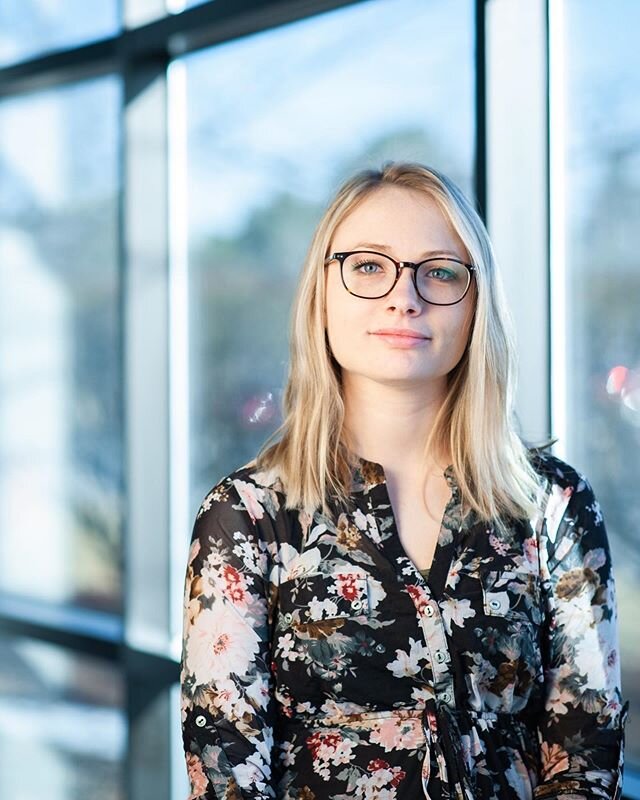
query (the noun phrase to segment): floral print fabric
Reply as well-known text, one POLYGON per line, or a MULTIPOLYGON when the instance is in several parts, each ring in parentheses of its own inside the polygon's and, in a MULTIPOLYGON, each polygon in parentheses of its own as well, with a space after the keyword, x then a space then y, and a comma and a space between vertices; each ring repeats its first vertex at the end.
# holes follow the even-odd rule
POLYGON ((549 452, 532 451, 532 462, 542 479, 536 518, 511 521, 507 537, 463 511, 452 465, 444 473, 451 491, 427 580, 404 552, 398 536, 382 466, 361 458, 352 475, 351 510, 339 514, 335 523, 321 514, 285 510, 283 488, 277 478, 246 464, 220 481, 204 499, 195 519, 185 580, 181 694, 182 732, 191 792, 188 800, 241 798, 411 800, 418 798, 469 800, 620 798, 627 705, 621 698, 614 581, 604 520, 588 479, 549 452))

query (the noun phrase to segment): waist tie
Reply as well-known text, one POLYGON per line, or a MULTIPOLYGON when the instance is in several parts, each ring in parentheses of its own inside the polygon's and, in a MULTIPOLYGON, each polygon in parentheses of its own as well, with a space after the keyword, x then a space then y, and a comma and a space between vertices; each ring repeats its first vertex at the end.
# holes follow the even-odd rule
MULTIPOLYGON (((433 755, 437 764, 442 784, 443 796, 444 800, 475 800, 474 781, 469 770, 462 746, 462 737, 454 710, 445 703, 437 703, 434 713, 432 703, 428 702, 424 712, 425 718, 424 727, 428 745, 425 762, 433 755)), ((423 773, 423 781, 425 792, 431 798, 428 787, 432 763, 425 763, 423 773)))

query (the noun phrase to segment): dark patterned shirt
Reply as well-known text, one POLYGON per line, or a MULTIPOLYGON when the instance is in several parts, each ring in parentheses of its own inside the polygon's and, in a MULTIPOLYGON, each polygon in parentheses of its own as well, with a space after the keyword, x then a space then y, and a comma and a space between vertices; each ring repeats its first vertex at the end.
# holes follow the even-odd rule
POLYGON ((589 481, 566 462, 541 451, 531 456, 542 479, 535 518, 510 521, 508 536, 479 521, 472 509, 463 516, 460 492, 451 465, 444 473, 451 490, 427 582, 402 548, 381 465, 362 459, 352 473, 352 509, 341 513, 334 524, 325 515, 285 510, 282 483, 249 463, 222 479, 204 499, 195 520, 186 574, 181 682, 182 732, 192 799, 281 798, 288 800, 414 800, 418 798, 469 800, 620 798, 627 703, 621 697, 614 580, 605 525, 589 481))

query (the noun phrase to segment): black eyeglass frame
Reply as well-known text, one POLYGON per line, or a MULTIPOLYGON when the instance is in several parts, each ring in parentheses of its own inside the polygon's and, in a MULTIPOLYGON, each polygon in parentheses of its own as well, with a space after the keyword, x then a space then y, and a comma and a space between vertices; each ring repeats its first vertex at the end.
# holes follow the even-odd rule
POLYGON ((398 261, 389 255, 375 251, 363 250, 336 252, 326 258, 324 263, 326 267, 333 260, 339 261, 341 278, 345 290, 354 296, 364 299, 379 299, 391 293, 399 280, 402 269, 406 267, 413 269, 413 283, 417 294, 423 301, 432 304, 442 306, 454 305, 462 301, 468 292, 474 272, 477 271, 475 266, 456 258, 445 256, 437 256, 429 258, 417 263, 406 261, 398 261), (396 279, 388 291, 381 295, 374 297, 358 295, 348 288, 345 281, 343 271, 344 261, 347 257, 358 253, 363 253, 381 256, 390 260, 396 266, 396 279), (461 264, 466 267, 469 273, 469 279, 465 291, 459 299, 451 303, 438 303, 427 299, 422 296, 417 286, 417 269, 424 264, 433 261, 449 261, 461 264))

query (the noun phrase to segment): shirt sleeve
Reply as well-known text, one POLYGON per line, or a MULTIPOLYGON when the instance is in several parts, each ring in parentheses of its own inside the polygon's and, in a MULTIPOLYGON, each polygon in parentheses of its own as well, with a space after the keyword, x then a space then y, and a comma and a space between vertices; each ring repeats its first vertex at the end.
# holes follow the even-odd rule
POLYGON ((182 653, 180 667, 182 736, 191 791, 188 800, 239 800, 244 797, 256 800, 275 797, 271 774, 271 756, 273 743, 274 709, 270 663, 269 582, 267 544, 261 538, 255 520, 261 513, 256 487, 244 481, 225 479, 206 496, 196 516, 188 558, 184 591, 182 653))
POLYGON ((578 473, 575 485, 564 489, 554 484, 546 517, 546 574, 542 575, 546 609, 546 621, 543 631, 543 650, 545 661, 545 706, 538 723, 541 765, 540 780, 534 791, 534 799, 580 800, 584 798, 619 798, 621 794, 624 745, 624 730, 629 703, 622 703, 615 587, 607 535, 599 504, 587 479, 578 473))

